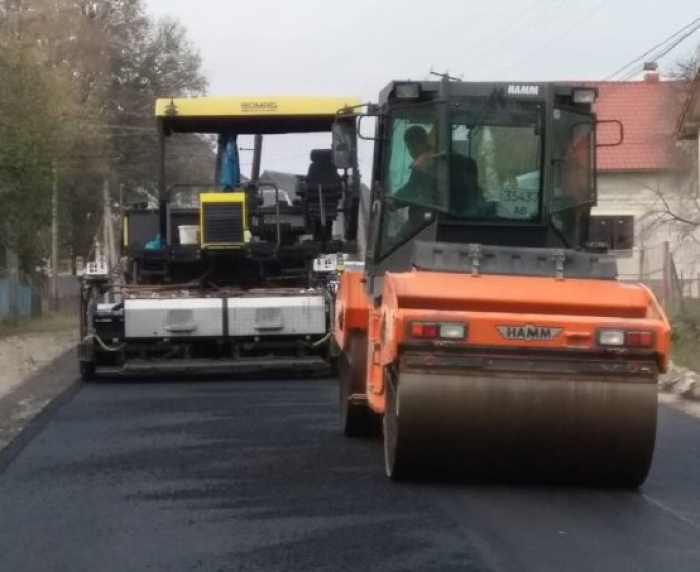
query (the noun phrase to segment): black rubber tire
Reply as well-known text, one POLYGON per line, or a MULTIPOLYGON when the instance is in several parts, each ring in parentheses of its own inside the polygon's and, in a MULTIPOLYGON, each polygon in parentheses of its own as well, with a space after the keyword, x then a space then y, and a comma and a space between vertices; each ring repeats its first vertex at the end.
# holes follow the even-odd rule
POLYGON ((361 438, 373 438, 381 435, 381 417, 364 404, 351 403, 349 399, 352 394, 361 394, 365 392, 367 361, 367 335, 363 332, 351 332, 348 344, 348 351, 344 353, 340 359, 339 375, 341 420, 344 435, 348 437, 361 438))
POLYGON ((91 361, 79 361, 79 369, 82 380, 86 382, 94 381, 96 376, 96 364, 91 361))

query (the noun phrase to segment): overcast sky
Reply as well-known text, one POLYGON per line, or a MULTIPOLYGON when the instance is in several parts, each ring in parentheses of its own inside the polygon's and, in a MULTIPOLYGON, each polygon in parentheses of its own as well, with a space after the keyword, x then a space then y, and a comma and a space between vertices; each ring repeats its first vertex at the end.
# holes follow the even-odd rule
MULTIPOLYGON (((212 94, 265 94, 354 95, 371 101, 390 79, 426 78, 431 69, 456 75, 466 80, 564 80, 602 79, 700 16, 699 0, 488 0, 356 0, 350 3, 331 0, 252 0, 248 1, 208 0, 146 0, 152 16, 175 16, 187 27, 193 44, 200 51, 212 94)), ((660 62, 662 69, 681 57, 692 54, 700 42, 699 31, 660 62)))

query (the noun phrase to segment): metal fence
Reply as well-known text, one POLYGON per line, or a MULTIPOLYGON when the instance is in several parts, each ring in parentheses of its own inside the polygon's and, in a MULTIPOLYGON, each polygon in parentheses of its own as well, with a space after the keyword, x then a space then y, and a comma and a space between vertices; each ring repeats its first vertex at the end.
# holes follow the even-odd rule
POLYGON ((619 277, 621 281, 644 284, 650 288, 668 314, 672 316, 682 311, 684 298, 693 297, 700 297, 700 274, 695 271, 695 253, 687 250, 673 251, 667 241, 644 248, 636 248, 632 251, 614 252, 618 262, 619 277))
POLYGON ((80 292, 78 280, 74 276, 64 275, 57 277, 57 295, 55 299, 52 297, 50 283, 47 279, 39 279, 31 281, 21 277, 17 288, 13 290, 11 281, 6 273, 0 270, 0 321, 27 319, 51 312, 78 312, 80 292))
POLYGON ((49 280, 42 282, 40 295, 42 303, 42 312, 50 311, 67 312, 79 312, 80 286, 78 279, 74 276, 70 275, 59 275, 57 278, 57 294, 55 299, 52 298, 50 284, 49 280))
POLYGON ((10 279, 6 276, 0 274, 0 321, 12 318, 28 318, 32 316, 36 310, 34 291, 32 287, 25 284, 19 284, 14 294, 10 279), (17 298, 14 302, 12 298, 17 298))

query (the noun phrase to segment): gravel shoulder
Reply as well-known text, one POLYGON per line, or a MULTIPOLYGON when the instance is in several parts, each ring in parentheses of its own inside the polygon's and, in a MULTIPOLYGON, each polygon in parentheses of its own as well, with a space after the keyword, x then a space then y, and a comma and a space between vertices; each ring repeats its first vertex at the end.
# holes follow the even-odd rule
POLYGON ((23 334, 0 338, 0 399, 12 392, 17 386, 70 349, 74 347, 79 339, 76 331, 60 331, 58 332, 23 334))
POLYGON ((37 332, 0 337, 0 452, 4 449, 51 403, 78 379, 77 361, 75 357, 75 348, 78 338, 76 328, 45 332, 37 332))
POLYGON ((660 376, 659 385, 659 401, 681 410, 687 414, 700 418, 700 374, 690 369, 673 364, 668 373, 660 376))

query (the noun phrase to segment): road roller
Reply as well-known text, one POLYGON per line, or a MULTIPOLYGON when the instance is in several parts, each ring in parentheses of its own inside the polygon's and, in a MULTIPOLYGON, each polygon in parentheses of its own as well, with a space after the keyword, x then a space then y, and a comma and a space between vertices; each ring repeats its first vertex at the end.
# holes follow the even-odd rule
POLYGON ((619 281, 616 260, 606 245, 589 241, 590 212, 596 203, 596 149, 623 142, 623 126, 613 119, 599 120, 594 114, 595 88, 557 83, 462 82, 446 77, 435 81, 391 81, 374 104, 338 113, 356 113, 360 124, 356 130, 340 119, 333 129, 334 162, 339 168, 354 163, 359 137, 373 141, 372 181, 358 203, 358 255, 346 262, 336 296, 333 339, 339 357, 340 403, 343 432, 350 437, 383 436, 386 474, 394 481, 433 475, 487 482, 565 483, 633 489, 645 482, 654 453, 657 416, 657 377, 669 367, 670 325, 651 288, 619 281))

